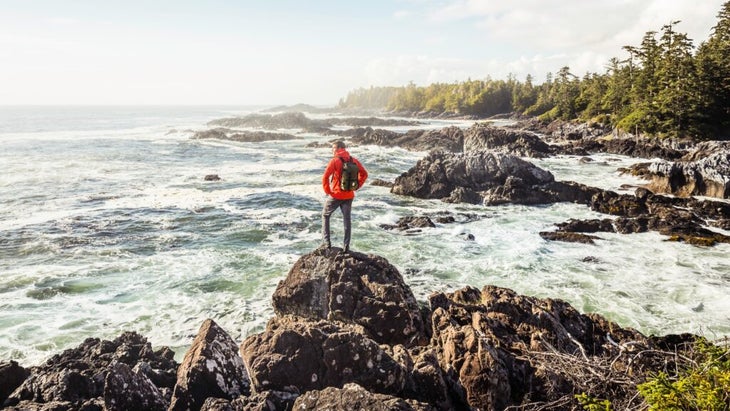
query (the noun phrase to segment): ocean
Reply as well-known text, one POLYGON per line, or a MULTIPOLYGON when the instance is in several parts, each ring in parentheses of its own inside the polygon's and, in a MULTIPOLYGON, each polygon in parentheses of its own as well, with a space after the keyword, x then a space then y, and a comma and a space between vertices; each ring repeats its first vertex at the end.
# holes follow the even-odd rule
MULTIPOLYGON (((154 347, 171 346, 180 360, 204 320, 211 317, 238 341, 262 330, 273 313, 270 295, 298 258, 320 246, 321 210, 325 198, 320 185, 322 171, 331 154, 327 146, 311 149, 308 144, 331 141, 332 137, 305 132, 296 140, 255 143, 192 139, 193 132, 206 129, 209 120, 254 112, 262 107, 4 107, 0 112, 0 362, 15 360, 26 366, 39 364, 51 355, 80 344, 87 337, 112 339, 124 331, 136 331, 146 336, 154 347), (204 181, 207 174, 217 174, 221 181, 204 181)), ((730 243, 706 248, 668 241, 656 232, 628 235, 601 233, 595 245, 548 242, 537 234, 571 218, 607 218, 581 205, 563 203, 543 206, 484 206, 444 203, 392 195, 389 189, 366 184, 357 194, 353 208, 353 250, 383 256, 398 268, 419 301, 426 301, 431 293, 492 284, 511 288, 523 294, 567 300, 581 312, 597 312, 624 327, 633 327, 645 334, 694 332, 712 339, 730 336, 730 243), (451 213, 457 221, 416 232, 400 232, 381 228, 405 216, 444 213, 451 213)), ((642 160, 597 153, 588 164, 570 155, 530 161, 554 173, 557 180, 569 180, 629 194, 642 181, 616 170, 642 160)), ((393 180, 427 154, 377 146, 354 146, 349 149, 368 169, 371 179, 393 180)), ((428 120, 419 128, 470 127, 474 121, 428 120)), ((333 215, 333 244, 342 242, 341 215, 333 215)))

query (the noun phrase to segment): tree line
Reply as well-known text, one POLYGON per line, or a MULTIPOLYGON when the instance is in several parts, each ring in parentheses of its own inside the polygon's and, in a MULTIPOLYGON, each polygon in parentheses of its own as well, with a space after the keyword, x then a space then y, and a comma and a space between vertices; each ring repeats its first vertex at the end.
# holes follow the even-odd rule
POLYGON ((567 66, 560 69, 555 75, 549 72, 542 84, 535 84, 532 76, 528 75, 524 81, 518 81, 512 74, 505 80, 495 80, 490 78, 452 83, 435 83, 422 88, 413 83, 400 87, 373 87, 354 90, 339 102, 338 108, 369 109, 383 109, 399 112, 453 113, 463 115, 489 116, 504 113, 514 113, 536 116, 548 121, 557 119, 568 120, 595 121, 638 135, 665 137, 689 137, 697 139, 730 139, 730 0, 722 6, 709 38, 696 48, 687 34, 677 31, 678 20, 665 25, 658 31, 648 31, 638 46, 624 46, 628 59, 611 58, 604 73, 587 73, 582 78, 573 74, 567 66))

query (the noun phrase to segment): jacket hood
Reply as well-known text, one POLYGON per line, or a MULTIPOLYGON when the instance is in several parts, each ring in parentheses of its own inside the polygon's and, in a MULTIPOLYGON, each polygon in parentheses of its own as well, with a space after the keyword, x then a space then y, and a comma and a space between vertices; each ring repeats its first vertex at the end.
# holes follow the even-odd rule
POLYGON ((341 157, 346 159, 351 157, 350 153, 344 148, 341 148, 336 151, 334 155, 336 157, 341 157))

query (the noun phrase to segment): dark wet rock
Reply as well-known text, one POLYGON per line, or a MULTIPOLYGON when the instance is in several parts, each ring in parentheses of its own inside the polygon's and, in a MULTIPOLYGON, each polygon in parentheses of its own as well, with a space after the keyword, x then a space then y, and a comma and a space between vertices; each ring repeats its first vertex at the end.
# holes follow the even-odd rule
POLYGON ((403 231, 412 229, 417 228, 432 228, 437 227, 430 218, 426 216, 407 216, 399 219, 395 225, 383 225, 380 227, 391 230, 395 229, 403 231))
POLYGON ((334 320, 363 327, 367 336, 380 343, 411 346, 425 340, 424 325, 418 305, 411 291, 396 268, 381 257, 354 252, 340 253, 333 249, 328 250, 323 248, 302 257, 294 264, 286 278, 279 283, 273 295, 274 311, 279 315, 291 314, 313 319, 323 319, 334 320))
POLYGON ((452 152, 458 152, 462 151, 464 133, 459 127, 448 127, 437 130, 411 130, 405 133, 400 133, 388 130, 378 129, 366 128, 363 134, 352 138, 352 142, 360 145, 370 144, 388 147, 399 147, 415 151, 419 151, 442 150, 452 152))
POLYGON ((204 181, 219 181, 222 179, 216 174, 209 174, 204 177, 204 181))
POLYGON ((406 374, 404 369, 374 341, 363 334, 361 327, 338 325, 330 321, 305 319, 289 316, 273 318, 268 324, 264 332, 247 338, 240 347, 241 354, 249 371, 254 392, 273 390, 299 393, 331 387, 341 387, 348 382, 354 382, 373 392, 386 393, 400 393, 405 385, 406 374))
POLYGON ((556 232, 539 232, 540 237, 546 240, 578 243, 589 244, 595 244, 594 240, 601 239, 599 236, 588 235, 581 233, 559 231, 556 232))
POLYGON ((11 393, 26 380, 30 374, 30 371, 21 366, 15 361, 6 362, 0 363, 0 407, 11 393))
POLYGON ((684 163, 663 161, 652 163, 648 168, 648 174, 651 178, 651 182, 647 186, 656 193, 667 193, 683 197, 698 195, 721 198, 730 198, 730 150, 705 157, 697 161, 684 163))
POLYGON ((547 156, 552 152, 547 143, 534 134, 529 132, 512 130, 505 128, 492 126, 482 123, 473 125, 464 134, 463 152, 483 151, 487 150, 491 151, 504 153, 522 157, 527 157, 542 158, 547 156))
POLYGON ((482 192, 484 205, 496 205, 509 203, 530 205, 547 204, 558 202, 570 202, 584 204, 589 204, 592 197, 601 190, 595 188, 572 182, 560 182, 556 181, 541 185, 531 185, 516 177, 509 177, 503 185, 482 192))
POLYGON ((373 393, 354 383, 349 383, 340 388, 329 387, 322 390, 316 390, 310 391, 298 397, 294 404, 294 410, 372 410, 413 411, 435 411, 439 408, 413 400, 408 400, 388 395, 373 393))
POLYGON ((168 406, 168 402, 160 391, 146 375, 140 371, 134 372, 127 364, 121 363, 116 363, 106 377, 103 396, 104 398, 104 410, 111 411, 142 410, 166 410, 168 406))
POLYGON ((208 397, 228 399, 250 394, 250 384, 247 373, 242 360, 238 353, 238 347, 231 337, 212 320, 208 319, 202 324, 198 333, 177 371, 177 379, 170 406, 171 411, 176 410, 199 409, 208 397))
POLYGON ((615 232, 612 219, 600 219, 582 220, 570 219, 569 221, 557 224, 558 229, 562 231, 571 232, 593 233, 598 232, 615 232))
POLYGON ((375 186, 382 187, 392 188, 394 184, 393 182, 380 179, 376 178, 369 182, 369 185, 375 186))
MULTIPOLYGON (((112 341, 89 338, 79 346, 52 357, 42 365, 32 369, 29 377, 8 397, 7 405, 25 404, 21 408, 33 408, 33 403, 40 404, 52 403, 71 404, 71 409, 79 409, 85 403, 104 404, 108 381, 125 380, 140 382, 150 380, 164 398, 165 404, 169 401, 169 394, 174 384, 177 365, 173 359, 174 353, 166 347, 154 352, 145 338, 137 333, 127 332, 112 341), (118 364, 123 364, 134 371, 135 377, 130 377, 125 368, 120 368, 118 364), (118 371, 125 374, 120 376, 115 375, 118 371)), ((148 404, 158 404, 159 397, 143 399, 148 404)))

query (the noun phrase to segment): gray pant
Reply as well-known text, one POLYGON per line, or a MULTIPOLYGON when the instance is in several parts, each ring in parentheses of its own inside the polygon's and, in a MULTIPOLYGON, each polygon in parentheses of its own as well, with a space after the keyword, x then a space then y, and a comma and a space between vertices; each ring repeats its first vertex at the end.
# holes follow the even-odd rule
POLYGON ((335 210, 339 208, 341 209, 343 215, 344 229, 344 248, 349 248, 351 233, 351 209, 353 200, 339 200, 332 197, 328 197, 324 205, 322 214, 323 226, 323 240, 325 244, 331 244, 330 237, 330 217, 335 210))

